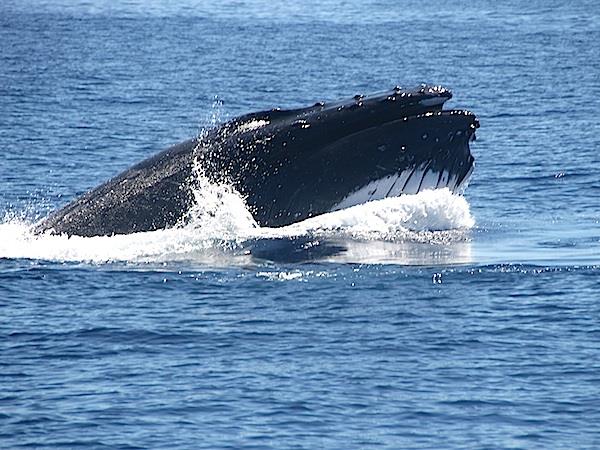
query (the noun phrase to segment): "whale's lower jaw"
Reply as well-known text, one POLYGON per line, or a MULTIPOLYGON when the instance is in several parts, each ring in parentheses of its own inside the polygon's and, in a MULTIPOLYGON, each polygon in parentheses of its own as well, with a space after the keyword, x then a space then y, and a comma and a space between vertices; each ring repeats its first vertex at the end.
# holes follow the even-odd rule
POLYGON ((464 176, 444 170, 440 172, 431 170, 427 164, 409 170, 405 170, 399 173, 393 174, 373 181, 352 192, 332 207, 331 211, 336 211, 372 201, 392 197, 408 194, 415 194, 425 190, 441 189, 447 188, 454 193, 462 193, 466 187, 475 164, 472 164, 464 176))

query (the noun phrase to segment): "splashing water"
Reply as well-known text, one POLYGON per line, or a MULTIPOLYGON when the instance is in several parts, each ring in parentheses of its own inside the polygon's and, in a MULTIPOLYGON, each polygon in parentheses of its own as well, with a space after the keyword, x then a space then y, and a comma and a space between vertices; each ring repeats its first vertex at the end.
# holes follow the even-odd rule
MULTIPOLYGON (((467 201, 445 189, 379 200, 318 216, 281 228, 267 228, 259 227, 248 210, 242 197, 229 186, 209 183, 204 177, 199 177, 194 194, 196 203, 189 213, 189 219, 184 227, 125 235, 86 237, 45 234, 37 235, 32 233, 32 223, 7 215, 0 224, 0 258, 25 258, 58 261, 101 263, 114 262, 141 263, 159 263, 180 260, 230 264, 233 260, 246 261, 256 248, 264 248, 256 243, 277 241, 293 245, 300 242, 303 249, 308 245, 313 249, 320 241, 327 240, 343 244, 348 255, 348 244, 354 243, 354 249, 367 241, 371 243, 367 253, 380 252, 382 247, 400 243, 440 245, 456 242, 463 243, 468 240, 468 231, 474 224, 467 201)), ((277 247, 269 257, 281 252, 281 247, 277 247)))
POLYGON ((427 190, 415 195, 407 195, 374 201, 309 219, 299 223, 288 226, 286 230, 296 230, 300 233, 320 231, 341 232, 356 238, 393 240, 400 238, 412 240, 417 239, 420 233, 460 229, 468 229, 474 227, 474 220, 470 213, 469 206, 464 197, 452 194, 449 189, 445 188, 440 190, 427 190))

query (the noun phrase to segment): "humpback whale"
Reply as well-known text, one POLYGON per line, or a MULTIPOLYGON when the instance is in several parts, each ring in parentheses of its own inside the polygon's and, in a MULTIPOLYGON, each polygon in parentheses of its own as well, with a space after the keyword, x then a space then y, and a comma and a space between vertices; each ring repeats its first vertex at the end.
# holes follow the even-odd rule
POLYGON ((358 95, 347 101, 317 103, 309 107, 297 109, 275 109, 243 115, 203 132, 197 137, 175 145, 137 164, 54 212, 35 225, 35 231, 84 236, 123 234, 161 229, 185 224, 188 212, 196 200, 193 192, 199 171, 212 182, 226 183, 234 188, 244 197, 250 212, 259 225, 273 227, 283 226, 323 213, 386 197, 417 193, 426 189, 447 188, 455 192, 463 189, 474 167, 474 160, 469 147, 479 123, 474 113, 462 110, 443 110, 444 103, 452 97, 451 91, 441 86, 421 85, 412 89, 395 88, 390 91, 366 96, 358 95))

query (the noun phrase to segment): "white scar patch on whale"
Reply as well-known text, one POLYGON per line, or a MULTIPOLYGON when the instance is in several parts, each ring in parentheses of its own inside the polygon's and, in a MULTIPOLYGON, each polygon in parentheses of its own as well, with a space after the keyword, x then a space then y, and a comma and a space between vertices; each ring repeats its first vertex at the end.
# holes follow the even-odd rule
POLYGON ((448 98, 446 97, 432 97, 434 98, 430 98, 422 100, 419 103, 424 106, 438 106, 443 105, 444 102, 448 100, 448 98))
POLYGON ((245 132, 252 131, 265 126, 269 124, 271 122, 267 120, 251 120, 251 121, 240 124, 237 129, 238 132, 245 132))

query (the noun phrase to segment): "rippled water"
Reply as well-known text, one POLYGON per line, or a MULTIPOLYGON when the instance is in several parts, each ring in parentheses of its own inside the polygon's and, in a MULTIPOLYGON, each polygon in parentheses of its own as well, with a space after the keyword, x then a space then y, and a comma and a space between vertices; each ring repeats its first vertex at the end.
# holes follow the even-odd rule
POLYGON ((0 6, 0 275, 0 448, 594 448, 600 446, 600 325, 600 182, 598 177, 600 140, 600 7, 593 1, 557 2, 347 2, 181 1, 176 5, 156 1, 4 0, 0 6), (428 193, 359 206, 280 229, 257 228, 236 193, 206 189, 199 193, 211 209, 186 229, 89 239, 31 235, 28 225, 51 210, 156 151, 198 133, 204 127, 248 111, 303 105, 422 82, 444 84, 455 92, 451 107, 472 109, 482 122, 472 149, 477 165, 464 199, 445 192, 428 193))

